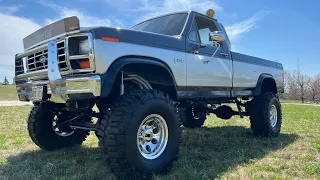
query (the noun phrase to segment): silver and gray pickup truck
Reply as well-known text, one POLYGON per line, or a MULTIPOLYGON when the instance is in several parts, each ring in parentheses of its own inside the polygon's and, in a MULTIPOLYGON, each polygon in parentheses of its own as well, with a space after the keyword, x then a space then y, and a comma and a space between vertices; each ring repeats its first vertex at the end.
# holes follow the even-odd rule
POLYGON ((223 25, 214 18, 191 11, 168 14, 146 20, 128 29, 101 27, 81 28, 77 17, 66 18, 42 28, 23 39, 25 51, 15 56, 15 81, 20 101, 32 101, 34 105, 28 119, 28 130, 31 138, 41 149, 54 150, 79 144, 85 140, 91 130, 96 132, 103 156, 109 167, 118 178, 148 178, 154 173, 161 173, 169 168, 178 155, 181 132, 181 124, 187 128, 196 128, 202 126, 208 114, 212 113, 223 119, 229 119, 234 115, 249 116, 253 134, 260 136, 275 136, 280 133, 282 118, 281 107, 277 94, 284 92, 283 66, 279 63, 241 54, 231 51, 231 44, 223 25), (233 110, 228 104, 235 103, 238 110, 233 110), (92 110, 95 105, 99 108, 98 113, 92 110), (99 118, 94 124, 92 118, 99 118))

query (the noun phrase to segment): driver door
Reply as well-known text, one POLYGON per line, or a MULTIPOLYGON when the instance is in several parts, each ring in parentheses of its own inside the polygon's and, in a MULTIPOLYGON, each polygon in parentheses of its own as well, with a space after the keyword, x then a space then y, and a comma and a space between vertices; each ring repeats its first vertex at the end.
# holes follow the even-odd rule
POLYGON ((232 60, 231 60, 228 48, 224 48, 228 45, 224 42, 220 43, 220 48, 214 45, 209 39, 209 33, 214 31, 218 31, 218 25, 213 19, 203 16, 195 14, 191 27, 187 36, 187 90, 192 90, 201 91, 203 96, 207 97, 210 96, 229 97, 232 84, 232 60), (212 56, 216 50, 216 55, 212 57, 212 56))

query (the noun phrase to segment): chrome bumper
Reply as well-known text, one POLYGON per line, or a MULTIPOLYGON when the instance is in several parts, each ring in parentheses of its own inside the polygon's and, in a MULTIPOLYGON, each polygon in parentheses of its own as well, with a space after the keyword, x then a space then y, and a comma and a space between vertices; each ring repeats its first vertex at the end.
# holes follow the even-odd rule
POLYGON ((91 99, 100 96, 101 88, 101 79, 99 75, 86 75, 74 77, 61 77, 58 65, 57 50, 56 42, 51 40, 48 44, 48 69, 43 73, 47 72, 47 76, 49 80, 45 81, 40 81, 32 80, 33 74, 28 74, 18 75, 16 78, 17 85, 16 86, 20 102, 21 101, 31 101, 32 87, 35 86, 45 86, 44 96, 45 95, 49 95, 50 101, 56 102, 63 103, 69 100, 91 99))

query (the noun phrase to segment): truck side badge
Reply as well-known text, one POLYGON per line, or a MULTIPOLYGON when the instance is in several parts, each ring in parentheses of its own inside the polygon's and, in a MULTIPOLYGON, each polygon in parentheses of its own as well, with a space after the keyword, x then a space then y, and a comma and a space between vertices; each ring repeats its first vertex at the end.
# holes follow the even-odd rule
POLYGON ((178 58, 174 58, 174 64, 179 63, 184 63, 184 59, 178 58))

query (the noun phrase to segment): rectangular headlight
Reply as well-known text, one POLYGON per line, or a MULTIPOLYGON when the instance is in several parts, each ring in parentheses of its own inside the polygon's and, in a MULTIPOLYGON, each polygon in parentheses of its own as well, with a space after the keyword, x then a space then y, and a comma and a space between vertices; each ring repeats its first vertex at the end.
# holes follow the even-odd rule
POLYGON ((92 35, 88 33, 84 34, 81 34, 73 36, 71 36, 67 39, 68 45, 68 60, 70 64, 72 70, 81 70, 89 72, 90 71, 94 71, 95 68, 94 63, 93 47, 92 39, 92 35))
POLYGON ((69 56, 82 55, 88 55, 90 50, 90 46, 88 36, 77 36, 73 37, 70 37, 68 40, 68 44, 69 56))
POLYGON ((84 39, 86 40, 81 40, 79 43, 79 55, 85 55, 89 54, 89 44, 88 39, 84 39))

